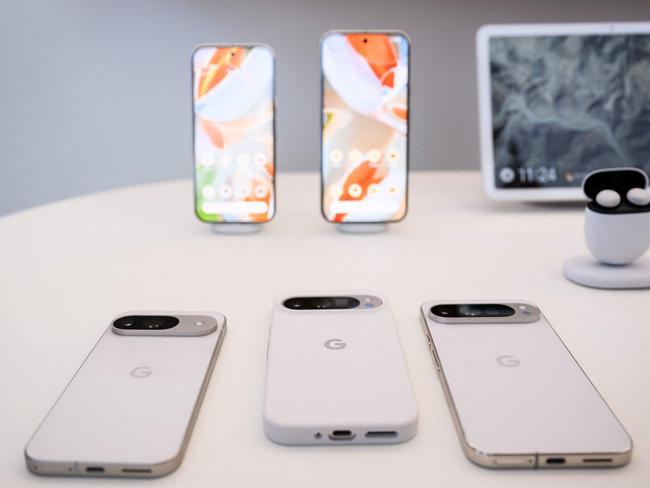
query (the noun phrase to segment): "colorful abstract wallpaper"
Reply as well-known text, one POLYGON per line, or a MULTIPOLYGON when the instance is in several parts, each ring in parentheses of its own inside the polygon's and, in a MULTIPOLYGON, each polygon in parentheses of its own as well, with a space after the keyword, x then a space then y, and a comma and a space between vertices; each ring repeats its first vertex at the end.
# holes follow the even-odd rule
POLYGON ((322 129, 321 160, 323 180, 322 207, 324 217, 333 222, 389 222, 399 220, 405 216, 407 199, 409 43, 405 35, 398 33, 346 33, 331 32, 322 39, 322 129))
POLYGON ((195 211, 203 221, 232 223, 251 222, 266 222, 274 216, 274 157, 274 55, 269 47, 256 46, 200 46, 193 54, 194 155, 195 159, 195 211))

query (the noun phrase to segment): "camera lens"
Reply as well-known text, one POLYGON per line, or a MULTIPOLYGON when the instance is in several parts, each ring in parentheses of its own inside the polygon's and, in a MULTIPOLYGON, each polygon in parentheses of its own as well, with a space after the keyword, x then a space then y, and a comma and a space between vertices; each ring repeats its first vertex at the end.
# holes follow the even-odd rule
POLYGON ((368 41, 367 37, 366 39, 365 37, 363 40, 364 43, 367 43, 368 41))
POLYGON ((147 315, 137 316, 131 316, 121 317, 114 321, 113 326, 118 329, 141 330, 163 330, 170 329, 178 325, 180 321, 177 317, 169 316, 145 316, 147 315))
POLYGON ((434 315, 449 318, 456 318, 495 317, 507 317, 512 315, 516 312, 511 307, 501 304, 444 304, 442 305, 437 305, 431 308, 431 313, 434 315))
POLYGON ((290 309, 299 310, 325 310, 352 309, 357 307, 360 305, 360 301, 353 297, 294 297, 288 299, 283 302, 283 306, 290 309))

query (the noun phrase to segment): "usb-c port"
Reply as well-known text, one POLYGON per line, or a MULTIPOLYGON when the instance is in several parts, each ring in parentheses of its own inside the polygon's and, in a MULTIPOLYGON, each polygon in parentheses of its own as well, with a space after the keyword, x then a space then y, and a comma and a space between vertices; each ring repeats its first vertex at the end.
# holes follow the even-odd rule
POLYGON ((329 434, 329 438, 332 440, 349 440, 354 439, 355 435, 352 431, 348 430, 334 430, 329 434))
POLYGON ((546 464, 553 465, 560 465, 565 464, 565 458, 561 457, 552 457, 546 459, 546 464))
POLYGON ((85 471, 88 473, 102 473, 105 471, 104 467, 94 466, 89 466, 85 468, 85 471))

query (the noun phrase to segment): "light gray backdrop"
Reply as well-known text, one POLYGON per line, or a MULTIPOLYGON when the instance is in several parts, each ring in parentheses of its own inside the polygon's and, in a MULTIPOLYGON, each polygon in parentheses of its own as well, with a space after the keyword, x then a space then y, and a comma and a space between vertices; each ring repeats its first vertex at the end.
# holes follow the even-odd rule
POLYGON ((199 43, 261 41, 273 46, 278 54, 278 167, 280 171, 317 170, 319 154, 319 63, 318 40, 324 31, 335 28, 391 28, 404 30, 413 38, 411 161, 414 169, 478 169, 478 135, 474 45, 474 31, 483 23, 505 22, 650 20, 649 0, 472 0, 356 0, 104 1, 63 1, 3 0, 0 7, 0 214, 71 196, 126 185, 191 176, 190 51, 199 43))

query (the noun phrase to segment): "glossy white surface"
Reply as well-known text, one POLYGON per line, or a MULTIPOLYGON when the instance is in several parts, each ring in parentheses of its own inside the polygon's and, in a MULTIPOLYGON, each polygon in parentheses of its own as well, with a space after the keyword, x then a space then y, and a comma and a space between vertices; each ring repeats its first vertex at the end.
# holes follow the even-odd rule
MULTIPOLYGON (((409 216, 386 232, 372 235, 343 235, 321 218, 319 210, 319 181, 316 173, 278 175, 278 214, 258 235, 217 236, 193 216, 190 180, 147 185, 86 196, 10 215, 0 219, 0 283, 2 338, 0 342, 0 433, 0 486, 87 486, 89 480, 39 478, 26 472, 22 450, 39 423, 106 326, 107 320, 126 309, 216 309, 228 317, 229 328, 182 466, 170 476, 146 483, 158 486, 204 486, 325 487, 340 486, 407 487, 457 486, 478 487, 644 487, 650 475, 650 291, 596 290, 575 285, 561 275, 565 258, 587 252, 583 236, 584 207, 489 202, 482 194, 479 172, 415 173, 411 178, 409 216), (538 305, 634 439, 634 453, 630 465, 616 470, 490 471, 471 464, 462 453, 419 321, 419 305, 430 299, 518 298, 538 305), (265 438, 262 426, 266 341, 274 296, 294 289, 379 289, 389 299, 409 370, 420 414, 418 434, 408 443, 386 446, 281 447, 265 438)), ((115 480, 92 480, 93 487, 116 485, 115 480)), ((119 486, 141 486, 143 482, 119 480, 119 486)))

